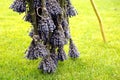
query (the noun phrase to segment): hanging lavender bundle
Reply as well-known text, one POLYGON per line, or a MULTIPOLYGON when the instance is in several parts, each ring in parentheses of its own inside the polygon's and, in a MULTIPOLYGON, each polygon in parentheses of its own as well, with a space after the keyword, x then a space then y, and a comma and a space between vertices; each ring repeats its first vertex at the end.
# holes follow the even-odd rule
POLYGON ((25 0, 16 0, 11 4, 10 8, 14 10, 12 11, 15 11, 19 13, 21 13, 25 12, 26 8, 26 5, 25 0))
POLYGON ((67 0, 67 14, 69 17, 76 16, 77 15, 77 11, 76 10, 72 5, 70 0, 67 0))
POLYGON ((73 42, 71 38, 70 40, 69 47, 69 55, 71 58, 75 58, 79 57, 79 52, 78 52, 76 47, 73 42))
POLYGON ((42 72, 47 73, 51 73, 55 72, 56 68, 57 68, 58 60, 57 55, 54 53, 52 52, 54 51, 50 52, 49 51, 47 48, 48 55, 44 56, 42 59, 42 60, 39 65, 38 69, 42 70, 42 72))
POLYGON ((64 46, 65 44, 65 36, 63 32, 62 26, 60 25, 59 25, 57 30, 55 30, 51 38, 50 39, 50 44, 54 46, 58 46, 56 47, 60 46, 64 46))
POLYGON ((38 67, 42 72, 47 73, 52 73, 56 70, 58 65, 58 61, 63 61, 67 59, 67 57, 64 49, 64 45, 67 44, 68 41, 70 41, 69 52, 69 56, 73 58, 75 58, 79 57, 79 53, 73 42, 71 38, 69 26, 69 17, 75 16, 77 13, 73 6, 71 4, 70 0, 15 0, 11 6, 10 7, 10 8, 19 13, 21 13, 25 12, 25 15, 24 20, 31 23, 32 27, 31 31, 30 31, 29 35, 32 39, 32 40, 28 48, 25 53, 26 55, 25 57, 28 59, 32 60, 40 58, 42 58, 42 59, 38 67))
POLYGON ((44 45, 38 41, 41 41, 38 39, 40 39, 38 35, 35 35, 34 34, 33 39, 29 47, 26 51, 26 58, 31 59, 31 60, 34 59, 38 59, 40 57, 44 57, 48 55, 47 49, 46 49, 45 45, 44 45))
MULTIPOLYGON (((42 18, 38 20, 38 32, 44 42, 45 43, 49 42, 49 39, 51 35, 55 29, 56 27, 52 19, 51 18, 51 17, 46 9, 44 9, 42 10, 44 14, 39 15, 40 18, 42 18)), ((38 14, 39 14, 39 13, 38 12, 38 14)))
POLYGON ((57 15, 61 14, 62 10, 59 4, 56 0, 46 0, 46 7, 48 11, 51 15, 57 15))
POLYGON ((67 57, 63 48, 63 46, 59 47, 57 51, 58 53, 58 60, 63 61, 67 59, 67 57))
POLYGON ((26 51, 25 54, 27 55, 25 57, 31 60, 36 59, 39 57, 35 56, 34 51, 35 44, 34 41, 32 41, 29 47, 26 51))
POLYGON ((40 63, 39 67, 37 68, 41 69, 44 73, 48 72, 46 73, 51 73, 55 72, 57 66, 56 65, 54 62, 54 61, 50 56, 46 56, 48 57, 43 58, 41 62, 40 63))

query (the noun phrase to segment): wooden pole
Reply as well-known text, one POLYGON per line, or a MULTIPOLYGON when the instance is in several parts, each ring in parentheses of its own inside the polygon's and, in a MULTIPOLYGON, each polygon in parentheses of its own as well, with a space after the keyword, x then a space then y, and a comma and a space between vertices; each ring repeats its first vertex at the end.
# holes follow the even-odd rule
POLYGON ((96 7, 94 1, 92 0, 90 0, 91 3, 97 17, 99 22, 101 32, 104 42, 106 42, 105 34, 104 33, 102 21, 96 7))
POLYGON ((35 35, 38 35, 37 24, 36 18, 37 20, 36 15, 36 13, 34 7, 34 0, 27 0, 28 5, 30 14, 32 19, 32 24, 34 28, 34 31, 35 35))

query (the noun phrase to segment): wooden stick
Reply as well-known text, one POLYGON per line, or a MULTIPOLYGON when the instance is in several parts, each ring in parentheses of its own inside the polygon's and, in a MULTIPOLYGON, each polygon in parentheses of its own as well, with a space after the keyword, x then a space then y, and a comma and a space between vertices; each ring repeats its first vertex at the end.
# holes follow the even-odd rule
POLYGON ((94 1, 92 0, 90 0, 91 3, 97 17, 99 22, 101 32, 104 42, 106 42, 105 33, 104 35, 103 25, 99 14, 95 5, 94 1))
POLYGON ((36 13, 34 7, 34 0, 26 0, 28 4, 29 10, 32 20, 32 24, 34 28, 34 31, 35 35, 38 35, 37 27, 37 23, 36 18, 37 20, 36 15, 36 13))

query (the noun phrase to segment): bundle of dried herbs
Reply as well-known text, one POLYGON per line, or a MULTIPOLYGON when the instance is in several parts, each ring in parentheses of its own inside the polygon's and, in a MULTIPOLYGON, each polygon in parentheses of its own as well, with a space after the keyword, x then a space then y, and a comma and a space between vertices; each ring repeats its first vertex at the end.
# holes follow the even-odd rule
POLYGON ((28 48, 25 53, 26 55, 25 57, 28 59, 32 60, 40 58, 42 58, 42 60, 39 65, 38 69, 42 70, 42 72, 46 73, 50 73, 55 72, 56 69, 58 65, 58 61, 63 61, 67 59, 66 53, 65 53, 64 49, 64 45, 66 45, 69 41, 69 56, 73 58, 75 58, 79 57, 79 52, 78 52, 76 47, 72 40, 70 33, 69 24, 69 17, 75 16, 77 13, 76 11, 69 0, 16 0, 11 4, 10 8, 19 13, 21 13, 25 12, 24 20, 31 23, 32 26, 31 31, 29 34, 29 35, 32 39, 32 40, 29 47, 28 48))

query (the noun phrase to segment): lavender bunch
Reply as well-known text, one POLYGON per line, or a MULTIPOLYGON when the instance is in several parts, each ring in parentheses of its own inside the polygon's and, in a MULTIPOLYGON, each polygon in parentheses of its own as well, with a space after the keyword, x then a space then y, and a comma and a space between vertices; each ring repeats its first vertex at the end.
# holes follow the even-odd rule
POLYGON ((40 63, 38 68, 43 72, 46 73, 54 73, 58 65, 58 61, 63 61, 67 59, 67 58, 66 54, 64 50, 64 46, 70 39, 69 52, 69 56, 73 58, 75 58, 79 57, 79 53, 71 38, 69 26, 69 17, 75 16, 77 13, 76 11, 69 0, 15 0, 10 7, 10 8, 19 13, 27 12, 26 13, 24 19, 26 21, 31 23, 32 27, 31 31, 29 34, 29 35, 32 39, 32 40, 28 48, 25 53, 26 55, 25 57, 28 59, 32 60, 40 58, 42 58, 42 60, 40 63))
POLYGON ((63 48, 63 46, 62 46, 60 47, 59 47, 57 51, 58 53, 58 60, 63 61, 67 59, 66 53, 65 52, 63 48))
POLYGON ((56 15, 61 14, 62 10, 59 4, 56 0, 46 0, 46 7, 48 11, 51 15, 56 15))
POLYGON ((59 24, 58 29, 56 29, 50 39, 50 43, 51 45, 59 47, 60 46, 64 46, 66 41, 65 38, 65 37, 61 24, 60 26, 59 24))
POLYGON ((42 37, 42 41, 43 39, 46 44, 47 40, 48 42, 51 35, 54 31, 56 27, 52 19, 51 18, 51 17, 46 9, 43 9, 44 14, 39 15, 41 19, 38 20, 38 32, 41 37, 42 37))
POLYGON ((72 40, 73 39, 70 39, 69 50, 69 55, 71 58, 75 58, 79 57, 79 53, 80 54, 77 50, 77 49, 72 40))
POLYGON ((14 10, 12 11, 15 11, 19 13, 22 13, 26 11, 26 4, 25 0, 16 0, 11 4, 10 8, 14 10))
POLYGON ((39 36, 38 35, 34 35, 33 38, 33 39, 28 49, 26 50, 25 55, 26 53, 26 58, 31 59, 31 60, 34 59, 38 59, 40 57, 44 57, 48 55, 47 48, 46 50, 45 45, 41 44, 39 41, 39 36))
POLYGON ((45 73, 51 73, 55 72, 55 71, 57 67, 53 59, 49 56, 46 57, 41 60, 43 61, 41 61, 39 66, 38 69, 40 69, 45 73))
POLYGON ((69 17, 76 16, 77 15, 77 11, 76 10, 72 5, 70 0, 67 0, 67 14, 69 17))

